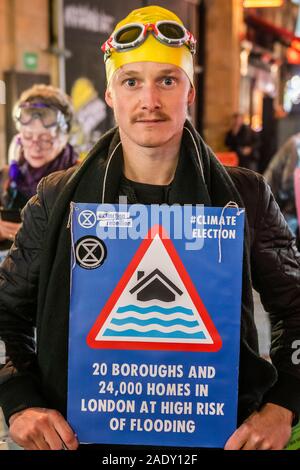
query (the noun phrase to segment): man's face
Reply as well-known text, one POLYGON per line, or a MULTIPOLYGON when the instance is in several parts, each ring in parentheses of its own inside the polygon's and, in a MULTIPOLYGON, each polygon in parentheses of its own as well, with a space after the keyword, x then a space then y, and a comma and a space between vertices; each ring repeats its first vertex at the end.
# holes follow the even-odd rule
POLYGON ((120 67, 113 76, 105 97, 107 104, 114 110, 115 118, 120 129, 120 134, 136 145, 149 148, 160 147, 178 140, 181 136, 187 113, 187 107, 193 103, 195 94, 187 76, 181 69, 173 65, 153 62, 138 62, 120 67))

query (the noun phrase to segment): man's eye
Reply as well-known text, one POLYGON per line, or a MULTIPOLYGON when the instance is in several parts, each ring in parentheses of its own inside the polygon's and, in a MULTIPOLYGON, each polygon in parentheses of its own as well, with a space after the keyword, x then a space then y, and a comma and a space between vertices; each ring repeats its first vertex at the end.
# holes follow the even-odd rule
POLYGON ((165 77, 163 80, 164 85, 165 85, 169 86, 174 84, 175 82, 174 78, 170 77, 165 77))
POLYGON ((136 86, 137 81, 135 80, 137 79, 129 78, 131 79, 127 79, 126 82, 125 82, 128 87, 132 87, 136 86))

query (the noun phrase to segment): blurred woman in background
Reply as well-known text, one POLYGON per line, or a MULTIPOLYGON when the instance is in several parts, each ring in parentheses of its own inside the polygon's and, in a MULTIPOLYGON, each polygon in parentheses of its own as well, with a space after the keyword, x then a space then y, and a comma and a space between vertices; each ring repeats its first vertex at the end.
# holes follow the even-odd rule
POLYGON ((34 85, 33 87, 23 92, 13 110, 13 116, 18 133, 13 142, 13 159, 0 172, 0 251, 7 250, 10 246, 20 226, 20 211, 26 203, 36 192, 37 185, 42 178, 55 171, 66 169, 77 163, 77 156, 73 148, 68 142, 73 116, 73 111, 70 99, 66 94, 59 89, 49 85, 34 85))

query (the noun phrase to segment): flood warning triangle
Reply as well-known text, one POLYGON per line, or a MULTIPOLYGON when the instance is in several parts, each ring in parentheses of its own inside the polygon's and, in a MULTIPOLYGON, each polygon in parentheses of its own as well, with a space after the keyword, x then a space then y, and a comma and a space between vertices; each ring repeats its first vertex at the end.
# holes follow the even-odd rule
POLYGON ((221 339, 204 305, 171 240, 162 226, 156 225, 149 232, 147 236, 142 242, 107 302, 98 317, 87 337, 87 344, 93 348, 156 350, 199 351, 211 352, 218 351, 222 345, 221 339))

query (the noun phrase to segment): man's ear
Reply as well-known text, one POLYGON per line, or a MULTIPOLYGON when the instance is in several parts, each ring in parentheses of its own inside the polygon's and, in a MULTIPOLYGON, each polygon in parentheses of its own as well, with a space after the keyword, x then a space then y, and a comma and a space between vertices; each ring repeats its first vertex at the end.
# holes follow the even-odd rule
POLYGON ((196 94, 194 86, 190 86, 190 88, 188 94, 188 105, 190 106, 194 103, 195 99, 195 96, 196 94))
POLYGON ((107 104, 110 108, 113 108, 113 103, 111 90, 109 86, 106 89, 105 96, 105 100, 107 104))

